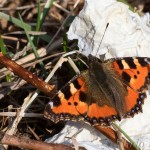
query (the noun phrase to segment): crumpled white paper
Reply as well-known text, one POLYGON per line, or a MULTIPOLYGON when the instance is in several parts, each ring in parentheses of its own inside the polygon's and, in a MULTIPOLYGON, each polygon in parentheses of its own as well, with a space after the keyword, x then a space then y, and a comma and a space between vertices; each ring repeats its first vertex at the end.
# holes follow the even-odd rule
MULTIPOLYGON (((70 40, 78 39, 78 45, 81 52, 87 56, 90 54, 97 55, 97 57, 100 55, 105 54, 106 59, 114 57, 138 56, 142 57, 143 56, 150 57, 150 26, 149 22, 150 18, 148 13, 141 17, 137 14, 130 11, 127 5, 121 3, 114 0, 85 0, 85 4, 83 9, 73 22, 67 34, 70 40), (107 29, 106 29, 107 22, 109 25, 107 29), (102 38, 103 34, 104 35, 103 41, 102 38), (104 33, 106 28, 105 36, 104 33)), ((84 147, 89 150, 94 150, 101 149, 106 150, 117 149, 116 145, 112 143, 105 137, 101 134, 96 132, 94 128, 82 122, 72 123, 74 122, 68 122, 64 129, 58 134, 51 138, 46 141, 48 142, 63 143, 65 144, 72 143, 71 137, 75 138, 79 145, 84 147), (77 133, 74 137, 73 135, 77 133)), ((150 149, 150 96, 148 96, 143 107, 143 113, 138 114, 133 118, 125 119, 118 123, 123 130, 140 146, 142 150, 150 149)))
POLYGON ((120 2, 113 0, 86 0, 84 6, 82 10, 79 14, 74 20, 67 34, 70 40, 78 39, 78 45, 81 51, 86 55, 91 54, 95 55, 97 51, 99 55, 106 53, 106 58, 114 57, 137 56, 150 56, 149 47, 150 49, 150 29, 149 18, 150 18, 148 13, 141 17, 137 14, 132 12, 128 9, 128 6, 120 2), (106 28, 107 23, 110 23, 107 29, 106 28), (105 28, 106 30, 105 36, 104 34, 105 28), (102 38, 103 34, 104 38, 102 41, 102 38), (102 42, 100 45, 101 39, 102 42))

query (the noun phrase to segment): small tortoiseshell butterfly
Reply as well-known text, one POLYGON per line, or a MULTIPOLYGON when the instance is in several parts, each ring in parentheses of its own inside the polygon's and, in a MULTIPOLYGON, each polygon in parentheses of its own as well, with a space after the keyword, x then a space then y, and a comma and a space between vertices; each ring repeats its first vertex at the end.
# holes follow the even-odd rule
POLYGON ((44 114, 45 117, 55 122, 59 122, 61 120, 85 120, 93 125, 97 124, 107 126, 112 122, 116 120, 120 120, 127 117, 132 117, 138 112, 142 111, 142 105, 146 96, 146 91, 150 82, 150 58, 142 57, 134 57, 136 58, 128 57, 122 58, 112 59, 102 62, 97 58, 89 54, 89 69, 76 76, 64 87, 54 96, 46 107, 44 114))

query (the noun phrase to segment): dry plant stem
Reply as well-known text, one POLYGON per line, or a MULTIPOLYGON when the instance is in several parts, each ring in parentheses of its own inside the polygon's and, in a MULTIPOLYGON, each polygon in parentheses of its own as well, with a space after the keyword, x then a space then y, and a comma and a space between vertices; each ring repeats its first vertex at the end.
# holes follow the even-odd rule
POLYGON ((13 136, 5 134, 5 137, 3 133, 0 133, 0 139, 2 144, 10 145, 15 146, 22 148, 33 150, 73 150, 75 149, 71 147, 66 145, 60 144, 49 144, 44 142, 36 141, 20 137, 13 136))
POLYGON ((28 128, 30 131, 34 136, 36 140, 40 141, 40 137, 35 133, 34 129, 30 128, 30 126, 28 126, 28 128))
POLYGON ((80 74, 80 71, 77 67, 73 61, 70 57, 68 57, 68 61, 69 63, 72 67, 76 73, 76 74, 80 74))
MULTIPOLYGON (((20 112, 18 112, 17 116, 13 122, 12 126, 8 129, 6 133, 10 135, 13 135, 17 130, 18 123, 19 123, 22 118, 22 117, 24 113, 30 105, 35 99, 37 96, 39 92, 39 90, 36 90, 35 94, 30 98, 30 96, 25 99, 23 104, 20 110, 20 112)), ((46 81, 45 83, 49 81, 52 77, 57 69, 61 66, 63 62, 67 61, 67 58, 61 57, 60 59, 51 72, 45 81, 46 81)), ((37 79, 35 82, 39 82, 37 79)), ((37 85, 36 87, 38 88, 37 85)))
POLYGON ((16 74, 20 77, 22 78, 29 83, 35 87, 36 87, 41 91, 48 95, 50 95, 50 93, 54 88, 54 86, 50 85, 39 78, 35 75, 25 69, 21 66, 17 64, 13 61, 9 59, 0 52, 0 64, 1 64, 7 68, 11 71, 16 74))
MULTIPOLYGON (((109 127, 94 126, 97 130, 103 134, 113 142, 117 144, 118 140, 118 138, 117 134, 114 130, 109 127)), ((122 138, 122 142, 125 150, 136 150, 131 143, 129 143, 126 139, 122 138)))
POLYGON ((27 43, 27 40, 19 38, 7 36, 1 36, 3 39, 15 41, 19 41, 23 43, 27 43))
MULTIPOLYGON (((31 4, 32 5, 21 6, 16 8, 12 8, 10 9, 9 7, 5 8, 0 8, 0 11, 4 11, 17 10, 29 9, 37 7, 37 5, 31 4)), ((40 6, 44 6, 45 4, 46 3, 41 3, 40 6)))
MULTIPOLYGON (((52 49, 56 49, 63 41, 61 37, 60 39, 56 40, 56 42, 55 42, 51 45, 49 49, 41 48, 37 50, 38 53, 40 57, 43 57, 51 52, 52 49)), ((31 61, 35 59, 35 55, 32 53, 16 61, 16 63, 21 65, 30 61, 31 61)), ((8 70, 6 68, 2 68, 1 70, 0 68, 0 74, 5 72, 6 71, 8 70)), ((10 73, 10 71, 6 73, 5 74, 5 75, 9 73, 10 73)))
MULTIPOLYGON (((31 117, 35 117, 39 118, 43 117, 43 114, 33 113, 23 113, 21 117, 26 117, 30 118, 31 117)), ((0 112, 0 116, 7 116, 12 117, 17 116, 17 112, 0 112)))
POLYGON ((61 10, 67 13, 68 13, 70 12, 62 7, 62 6, 55 2, 53 2, 53 5, 60 9, 61 10))
POLYGON ((18 111, 17 115, 12 124, 6 132, 6 134, 10 135, 14 135, 12 134, 16 133, 18 124, 19 124, 20 120, 21 120, 24 113, 25 109, 28 104, 29 99, 30 101, 31 94, 30 92, 29 96, 24 99, 24 102, 20 110, 21 111, 18 111))
POLYGON ((65 19, 56 33, 48 44, 47 47, 48 50, 50 46, 51 48, 51 44, 52 44, 54 40, 57 36, 61 30, 68 19, 72 13, 75 8, 76 8, 80 1, 81 0, 77 0, 73 7, 73 8, 70 12, 65 19))
POLYGON ((117 142, 119 149, 120 150, 124 150, 124 147, 122 139, 122 133, 118 130, 120 129, 116 128, 113 124, 112 126, 115 130, 118 138, 117 142))

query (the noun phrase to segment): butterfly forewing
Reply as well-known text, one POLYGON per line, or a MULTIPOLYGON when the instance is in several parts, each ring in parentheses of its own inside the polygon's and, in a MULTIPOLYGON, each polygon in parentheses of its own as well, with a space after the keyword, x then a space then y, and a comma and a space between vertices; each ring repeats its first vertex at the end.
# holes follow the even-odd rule
POLYGON ((150 83, 150 63, 150 58, 142 57, 133 58, 131 57, 126 57, 128 58, 118 59, 117 60, 112 62, 114 68, 122 78, 126 84, 135 90, 141 92, 145 92, 143 91, 147 90, 148 86, 150 83))

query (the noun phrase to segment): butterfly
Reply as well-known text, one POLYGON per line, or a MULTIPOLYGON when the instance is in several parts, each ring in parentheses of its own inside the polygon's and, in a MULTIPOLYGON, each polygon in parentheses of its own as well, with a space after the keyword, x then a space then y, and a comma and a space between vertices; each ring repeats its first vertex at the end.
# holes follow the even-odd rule
POLYGON ((56 123, 62 120, 69 120, 76 121, 83 120, 93 125, 109 126, 113 121, 119 120, 119 121, 123 118, 132 117, 136 114, 142 111, 142 106, 146 97, 146 92, 150 83, 150 58, 144 57, 127 57, 114 59, 110 59, 102 62, 101 60, 89 54, 89 61, 88 66, 90 67, 79 75, 77 75, 66 84, 50 101, 47 105, 44 112, 44 117, 53 121, 56 123))

